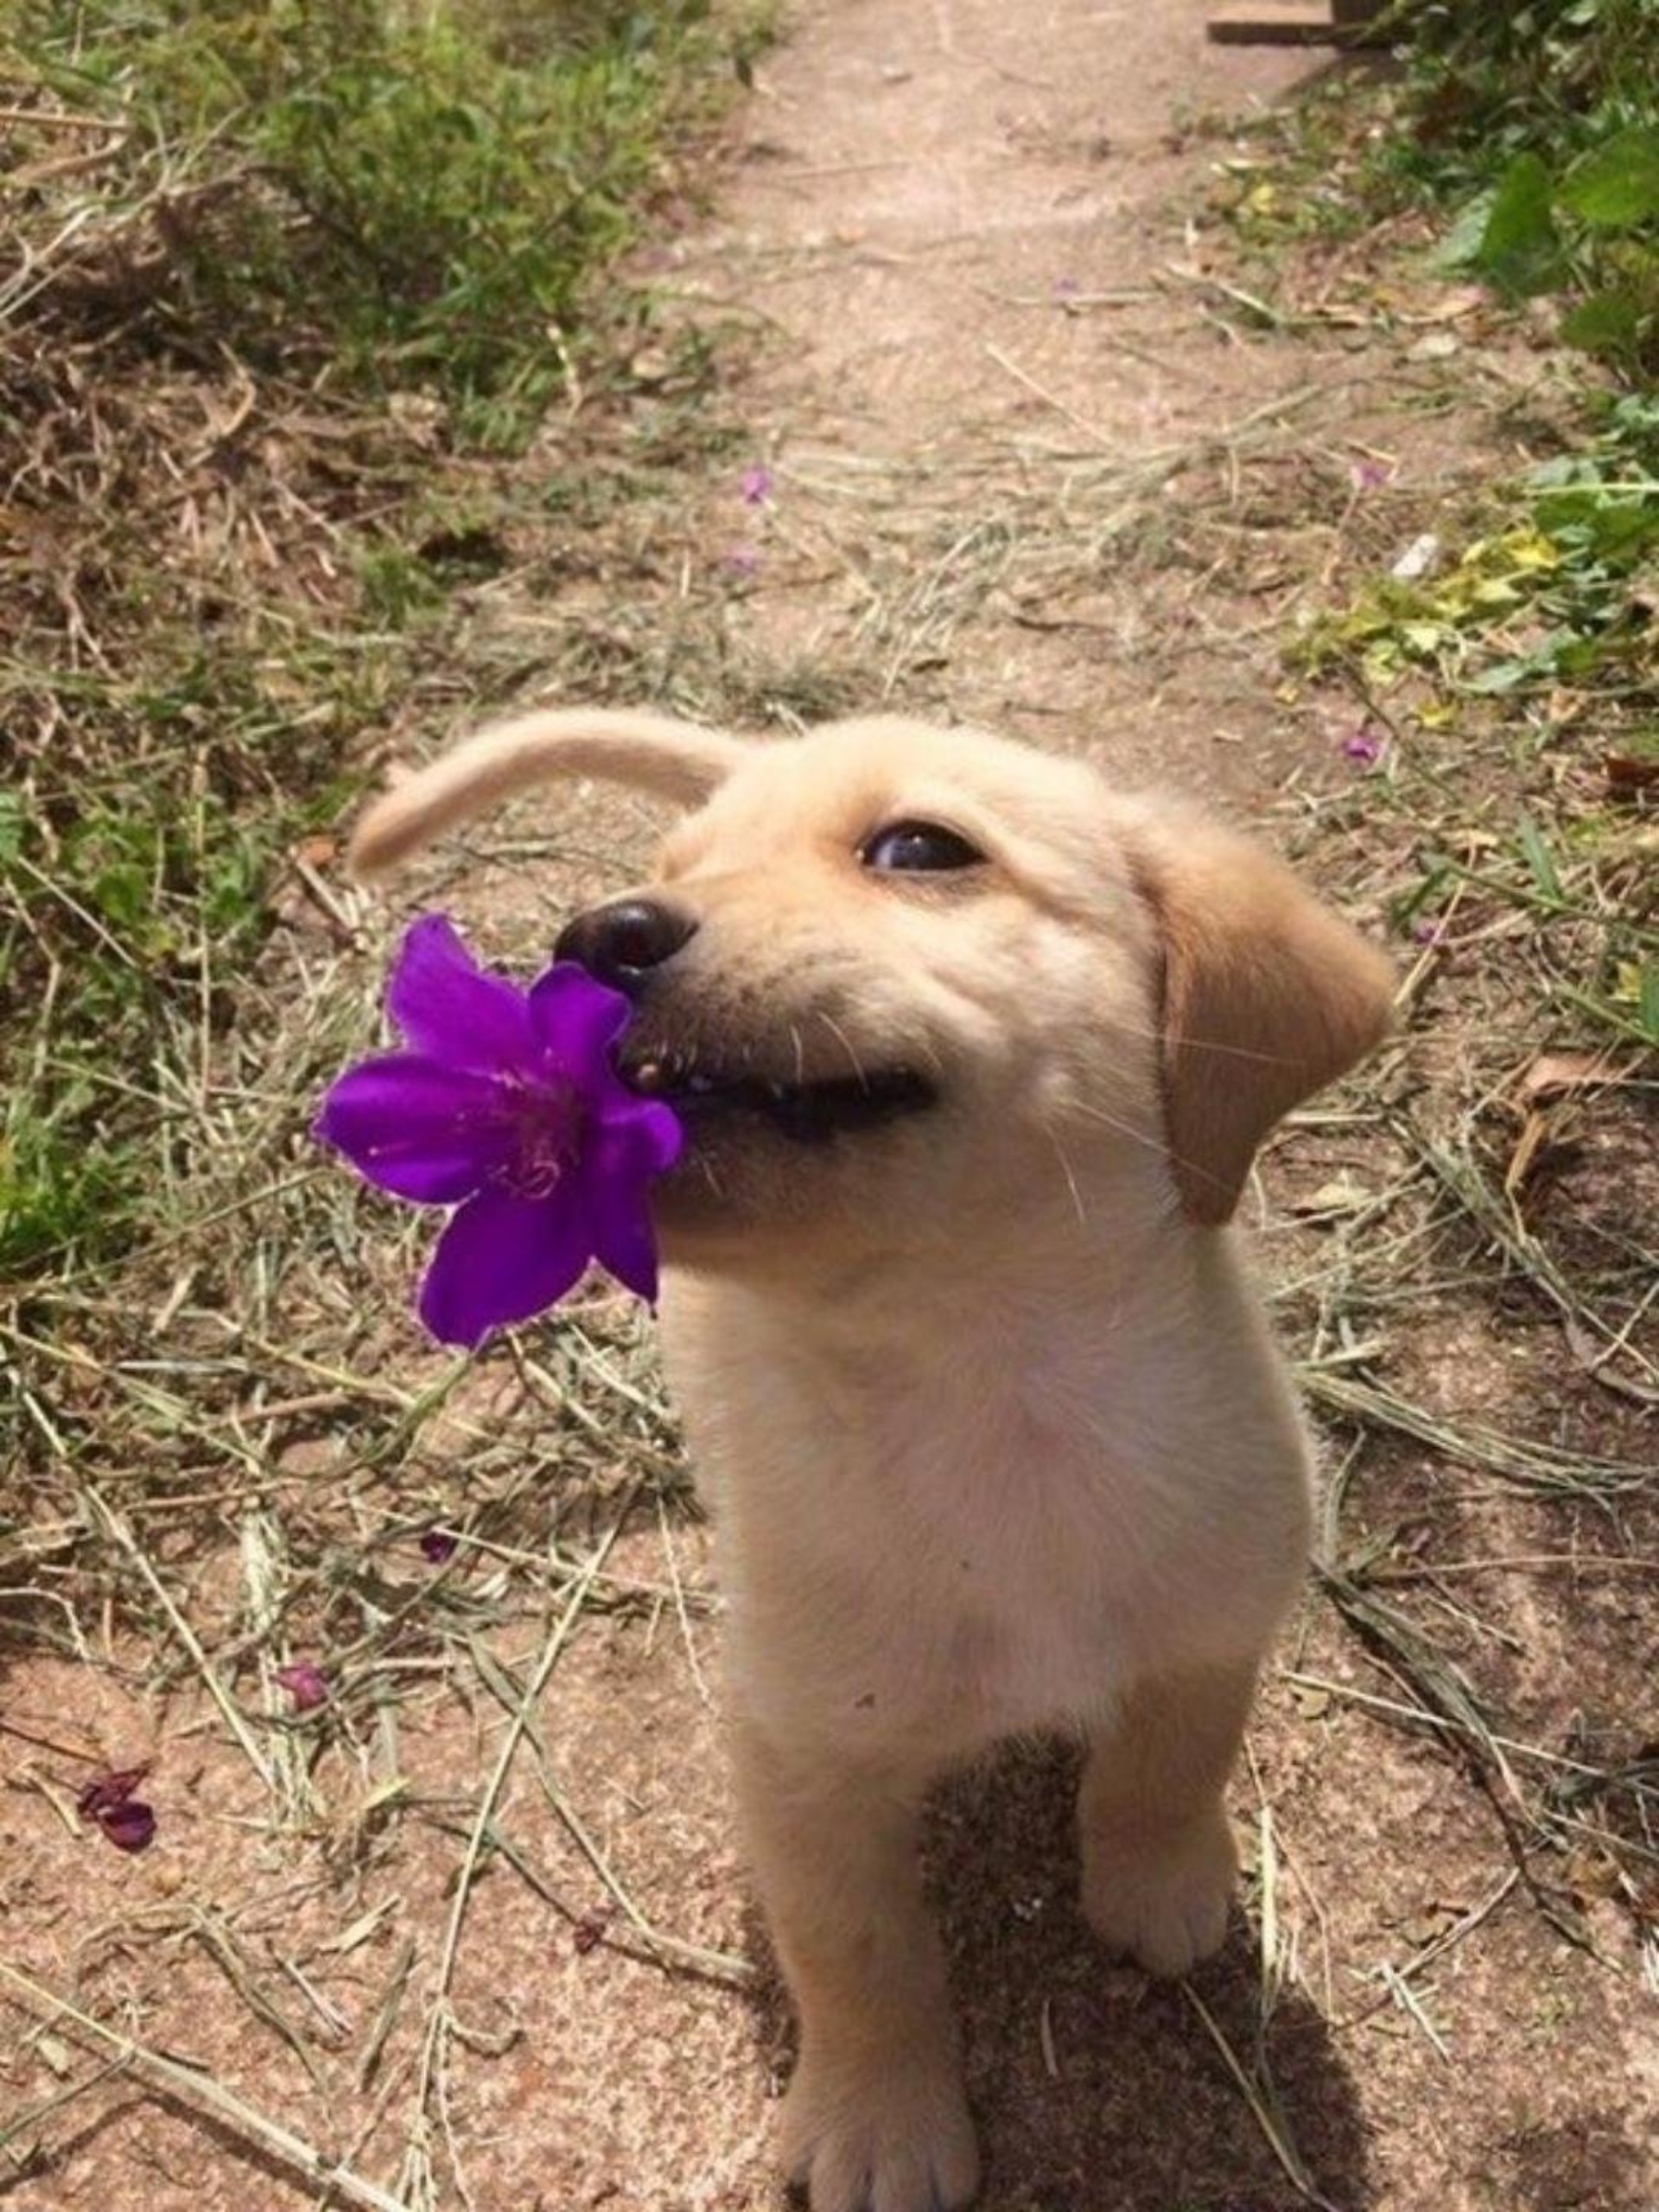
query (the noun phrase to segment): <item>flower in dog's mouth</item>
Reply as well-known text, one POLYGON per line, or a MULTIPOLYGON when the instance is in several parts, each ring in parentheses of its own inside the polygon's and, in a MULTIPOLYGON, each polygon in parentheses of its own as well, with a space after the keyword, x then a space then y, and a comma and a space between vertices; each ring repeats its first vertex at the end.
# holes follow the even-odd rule
POLYGON ((440 1341, 474 1347, 493 1329, 536 1317, 572 1288, 593 1259, 645 1300, 655 1300, 658 1262, 644 1195, 649 1181, 674 1164, 683 1137, 672 1108, 626 1088, 611 1061, 631 1014, 630 1001, 571 963, 555 963, 525 990, 477 965, 447 918, 420 918, 407 931, 390 978, 386 1007, 409 1048, 362 1063, 336 1080, 322 1105, 316 1132, 377 1186, 411 1203, 453 1207, 423 1284, 418 1311, 440 1341))

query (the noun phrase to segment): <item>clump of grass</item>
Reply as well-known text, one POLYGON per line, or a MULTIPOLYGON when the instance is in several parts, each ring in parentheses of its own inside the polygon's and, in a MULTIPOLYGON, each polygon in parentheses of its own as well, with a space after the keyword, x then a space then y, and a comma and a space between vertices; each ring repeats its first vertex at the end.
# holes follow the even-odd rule
POLYGON ((1546 140, 1567 159, 1649 115, 1655 98, 1654 67, 1659 31, 1648 0, 1525 0, 1520 6, 1495 8, 1476 0, 1429 0, 1396 13, 1395 26, 1406 66, 1405 90, 1414 129, 1387 150, 1386 160, 1437 195, 1495 180, 1519 151, 1535 150, 1546 140))
POLYGON ((1461 532, 1446 531, 1437 562, 1423 577, 1370 576, 1358 581, 1346 602, 1316 615, 1289 647, 1298 672, 1350 683, 1387 750, 1382 788, 1427 817, 1415 878, 1396 903, 1396 920, 1430 939, 1451 901, 1503 902, 1528 918, 1559 1009, 1580 1023, 1586 1016, 1621 1042, 1659 1050, 1659 913, 1653 890, 1653 804, 1659 797, 1659 690, 1649 639, 1653 594, 1659 586, 1659 507, 1649 494, 1659 448, 1659 412, 1648 399, 1605 396, 1592 410, 1599 428, 1580 445, 1476 496, 1461 532), (1473 747, 1485 771, 1482 820, 1446 818, 1446 802, 1466 776, 1473 747), (1500 783, 1508 795, 1508 820, 1492 820, 1491 798, 1500 783))
POLYGON ((0 68, 16 92, 0 122, 10 170, 0 270, 0 500, 15 528, 0 579, 0 722, 13 776, 0 802, 0 1025, 14 1082, 0 1110, 0 1284, 110 1256, 168 1212, 169 1194, 197 1162, 215 1065, 251 964, 286 896, 338 934, 306 859, 351 791, 353 756, 421 669, 432 680, 453 608, 506 561, 496 518, 507 495, 463 449, 522 444, 573 368, 634 342, 629 310, 601 303, 594 276, 674 179, 675 133, 747 50, 752 29, 713 25, 701 0, 645 14, 601 0, 544 10, 508 1, 408 11, 385 0, 249 6, 239 0, 24 0, 0 33, 0 68))
POLYGON ((60 312, 119 329, 125 340, 187 353, 227 345, 257 368, 324 376, 332 388, 429 388, 443 397, 465 435, 495 443, 521 442, 565 378, 593 305, 588 282, 631 233, 639 209, 671 187, 664 131, 709 62, 742 55, 754 32, 713 32, 705 0, 677 0, 649 12, 600 0, 543 10, 510 6, 405 10, 379 0, 252 7, 226 0, 204 9, 177 0, 39 0, 22 10, 10 40, 10 66, 86 131, 94 166, 73 236, 51 218, 24 226, 21 276, 46 250, 58 257, 54 288, 60 312))
POLYGON ((1381 222, 1432 244, 1443 269, 1465 271, 1511 304, 1544 296, 1554 302, 1559 334, 1640 387, 1659 360, 1659 17, 1647 0, 1530 0, 1510 8, 1465 0, 1408 0, 1383 20, 1395 43, 1391 71, 1360 80, 1337 78, 1293 109, 1259 121, 1243 146, 1221 162, 1212 199, 1244 242, 1268 251, 1291 242, 1352 240, 1381 222))
POLYGON ((1465 0, 1438 0, 1401 18, 1407 70, 1395 130, 1379 140, 1364 168, 1373 194, 1391 192, 1453 218, 1443 253, 1512 302, 1551 294, 1562 302, 1561 336, 1638 379, 1659 360, 1659 19, 1646 0, 1531 0, 1519 8, 1489 8, 1465 0))

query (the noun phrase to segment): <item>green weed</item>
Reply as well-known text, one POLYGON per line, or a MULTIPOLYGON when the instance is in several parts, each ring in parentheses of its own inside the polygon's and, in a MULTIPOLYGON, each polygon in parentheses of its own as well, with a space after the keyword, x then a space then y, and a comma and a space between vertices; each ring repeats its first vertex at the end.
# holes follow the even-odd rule
POLYGON ((1375 167, 1421 200, 1457 210, 1444 255, 1514 301, 1551 293, 1564 299, 1563 338, 1635 375, 1659 360, 1659 15, 1648 0, 1529 0, 1512 9, 1440 0, 1400 18, 1409 63, 1400 128, 1382 147, 1375 167))

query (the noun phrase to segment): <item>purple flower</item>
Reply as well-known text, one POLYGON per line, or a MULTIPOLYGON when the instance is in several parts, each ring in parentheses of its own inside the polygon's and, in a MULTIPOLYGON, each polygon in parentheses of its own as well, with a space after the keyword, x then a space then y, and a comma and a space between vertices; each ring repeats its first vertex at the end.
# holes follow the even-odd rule
POLYGON ((525 991, 478 966, 446 918, 427 915, 408 930, 388 984, 387 1008, 410 1047, 352 1068, 328 1091, 316 1129, 321 1139, 340 1149, 369 1181, 410 1202, 456 1207, 441 1236, 420 1294, 420 1317, 440 1341, 474 1348, 493 1329, 538 1315, 575 1285, 593 1257, 642 1299, 655 1300, 657 1263, 645 1186, 677 1158, 683 1135, 672 1109, 630 1092, 613 1069, 610 1055, 631 1014, 628 1001, 569 963, 553 965, 525 991))
POLYGON ((1367 457, 1354 463, 1351 472, 1351 480, 1356 491, 1362 493, 1382 488, 1391 480, 1394 470, 1391 464, 1367 457))
POLYGON ((146 1802, 130 1797, 101 1815, 99 1824, 108 1841, 124 1853, 137 1853, 146 1848, 154 1838, 157 1821, 153 1809, 146 1802))
POLYGON ((1361 725, 1344 736, 1339 744, 1339 749, 1344 758, 1362 766, 1373 766, 1381 760, 1386 748, 1386 738, 1369 725, 1361 725))
POLYGON ((103 1821, 111 1810, 129 1800, 149 1770, 147 1764, 127 1770, 111 1770, 90 1779, 79 1794, 76 1808, 84 1820, 103 1821))
POLYGON ((772 496, 775 480, 772 469, 764 463, 754 463, 744 471, 739 483, 743 503, 750 506, 760 506, 767 504, 772 496))
POLYGON ((1419 919, 1412 924, 1410 934, 1414 942, 1434 947, 1443 942, 1446 933, 1446 925, 1444 920, 1419 919))
POLYGON ((1081 292, 1081 285, 1076 276, 1065 275, 1056 279, 1052 286, 1053 296, 1057 301, 1063 302, 1076 299, 1081 292))
POLYGON ((109 1841, 123 1852, 135 1853, 144 1849, 153 1839, 157 1821, 152 1808, 132 1795, 149 1770, 145 1764, 129 1770, 113 1770, 94 1777, 80 1790, 76 1807, 82 1819, 96 1824, 109 1841))
POLYGON ((326 1674, 313 1662, 297 1662, 275 1669, 275 1681, 290 1694, 296 1711, 303 1713, 326 1704, 330 1695, 330 1688, 326 1674))
POLYGON ((457 1546, 457 1538, 453 1532, 442 1527, 435 1526, 424 1530, 419 1540, 419 1548, 423 1556, 428 1562, 435 1566, 444 1564, 453 1556, 457 1546))
POLYGON ((753 544, 745 543, 733 546, 721 556, 722 565, 731 573, 743 578, 753 576, 759 569, 760 558, 759 550, 753 544))

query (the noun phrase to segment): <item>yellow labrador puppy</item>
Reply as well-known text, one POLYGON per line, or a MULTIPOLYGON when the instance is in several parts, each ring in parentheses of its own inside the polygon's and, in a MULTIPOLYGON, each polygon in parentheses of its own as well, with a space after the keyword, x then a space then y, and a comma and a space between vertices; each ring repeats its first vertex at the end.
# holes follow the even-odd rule
POLYGON ((353 847, 359 873, 382 872, 452 823, 554 776, 611 777, 684 804, 649 885, 573 919, 557 949, 636 999, 625 1071, 683 1113, 690 1141, 655 1209, 667 1273, 661 1324, 670 1376, 717 1511, 727 1597, 729 1717, 743 1828, 800 2020, 800 2056, 782 2118, 785 2161, 817 2212, 929 2212, 972 2199, 979 2168, 938 1943, 918 1894, 916 1821, 931 1783, 1002 1737, 1064 1728, 1089 1745, 1080 1806, 1084 1904, 1103 1941, 1159 1974, 1179 1974, 1223 1940, 1236 1859, 1223 1798, 1262 1657, 1299 1586, 1308 1539, 1309 1449, 1230 1223, 1261 1141, 1287 1110, 1353 1065, 1383 1033, 1391 1005, 1388 964, 1264 851, 1198 817, 1114 791, 1092 767, 989 736, 879 717, 758 742, 639 714, 548 712, 485 733, 410 778, 369 810, 353 847))

